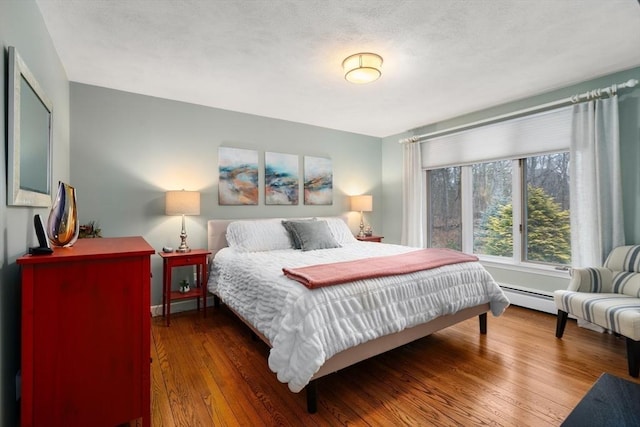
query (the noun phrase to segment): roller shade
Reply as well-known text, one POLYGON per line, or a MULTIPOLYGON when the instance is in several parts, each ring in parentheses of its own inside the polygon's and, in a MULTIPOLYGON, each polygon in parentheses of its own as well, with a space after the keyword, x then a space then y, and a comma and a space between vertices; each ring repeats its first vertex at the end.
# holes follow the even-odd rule
POLYGON ((426 140, 421 144, 422 168, 427 169, 433 169, 451 166, 457 166, 483 162, 524 157, 554 152, 566 151, 570 148, 572 106, 561 108, 523 117, 512 119, 426 140))

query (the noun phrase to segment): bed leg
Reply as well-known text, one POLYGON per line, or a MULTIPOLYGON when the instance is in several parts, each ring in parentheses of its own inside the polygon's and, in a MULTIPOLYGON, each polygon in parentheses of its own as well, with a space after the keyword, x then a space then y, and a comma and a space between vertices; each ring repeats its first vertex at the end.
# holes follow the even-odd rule
POLYGON ((214 293, 213 297, 214 295, 214 307, 217 308, 220 306, 220 298, 216 295, 214 293))
POLYGON ((487 313, 483 313, 479 315, 479 323, 480 333, 483 334, 487 334, 487 313))
POLYGON ((306 389, 307 405, 307 413, 313 414, 317 412, 317 384, 316 380, 311 380, 304 389, 306 389))

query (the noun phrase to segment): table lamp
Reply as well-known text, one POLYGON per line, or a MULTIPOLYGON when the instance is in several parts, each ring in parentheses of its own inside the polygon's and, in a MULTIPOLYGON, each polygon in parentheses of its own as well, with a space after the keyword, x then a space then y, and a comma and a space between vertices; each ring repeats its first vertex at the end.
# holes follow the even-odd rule
POLYGON ((364 228, 363 212, 372 212, 372 195, 360 195, 358 196, 350 196, 351 211, 360 211, 360 228, 357 237, 365 237, 364 228))
POLYGON ((185 215, 200 215, 200 192, 194 191, 176 190, 178 191, 167 191, 165 195, 165 211, 166 215, 182 215, 182 227, 180 235, 181 242, 180 246, 175 250, 178 252, 189 252, 190 250, 186 242, 187 236, 185 228, 185 215))

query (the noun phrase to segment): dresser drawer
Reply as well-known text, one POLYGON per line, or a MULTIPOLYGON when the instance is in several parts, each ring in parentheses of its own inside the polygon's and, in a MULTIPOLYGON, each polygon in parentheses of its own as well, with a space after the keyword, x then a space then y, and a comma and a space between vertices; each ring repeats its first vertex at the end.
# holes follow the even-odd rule
POLYGON ((190 255, 186 256, 178 257, 171 259, 171 266, 184 266, 197 264, 205 262, 206 258, 206 255, 190 255))

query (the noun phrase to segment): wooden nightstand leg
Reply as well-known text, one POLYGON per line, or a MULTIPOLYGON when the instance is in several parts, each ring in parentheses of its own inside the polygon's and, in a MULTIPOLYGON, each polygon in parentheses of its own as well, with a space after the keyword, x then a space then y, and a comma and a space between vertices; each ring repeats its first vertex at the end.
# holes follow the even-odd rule
POLYGON ((201 269, 199 277, 200 277, 201 285, 201 293, 203 300, 203 317, 207 318, 206 317, 207 300, 206 279, 206 259, 205 262, 201 265, 201 269))
MULTIPOLYGON (((200 296, 201 294, 201 286, 202 286, 200 273, 201 269, 201 268, 200 264, 196 264, 196 286, 200 292, 200 296)), ((196 297, 197 303, 197 310, 199 313, 200 309, 201 301, 201 296, 196 297)))
POLYGON ((170 290, 172 279, 172 268, 173 267, 169 266, 165 275, 165 279, 166 281, 165 286, 166 298, 167 302, 166 309, 166 326, 170 326, 170 321, 171 301, 170 294, 171 290, 170 290))
POLYGON ((166 261, 163 260, 163 266, 162 287, 162 315, 164 319, 166 312, 165 313, 166 308, 167 295, 166 292, 166 280, 167 268, 166 261))

